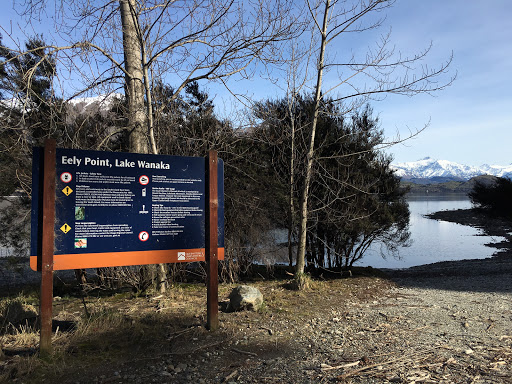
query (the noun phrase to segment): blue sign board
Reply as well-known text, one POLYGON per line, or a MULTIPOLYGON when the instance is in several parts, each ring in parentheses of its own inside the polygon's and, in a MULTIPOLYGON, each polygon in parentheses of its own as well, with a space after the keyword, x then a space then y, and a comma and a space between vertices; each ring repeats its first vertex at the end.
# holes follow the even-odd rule
MULTIPOLYGON (((205 159, 200 157, 186 157, 61 149, 56 150, 55 240, 54 270, 172 262, 182 262, 204 260, 205 236, 205 159)), ((36 257, 39 253, 38 227, 41 201, 37 198, 41 186, 42 149, 34 148, 33 167, 31 265, 36 270, 36 257)), ((219 159, 218 172, 218 207, 219 259, 224 257, 224 222, 223 163, 219 159)))

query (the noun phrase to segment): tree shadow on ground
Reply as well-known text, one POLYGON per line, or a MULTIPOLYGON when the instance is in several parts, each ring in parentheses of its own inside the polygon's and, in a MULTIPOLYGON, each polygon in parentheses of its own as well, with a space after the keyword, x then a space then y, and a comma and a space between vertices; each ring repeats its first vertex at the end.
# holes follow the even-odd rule
POLYGON ((506 254, 485 259, 449 261, 420 266, 413 267, 401 270, 387 270, 388 278, 403 286, 430 289, 435 289, 456 291, 479 292, 512 293, 512 255, 506 254))

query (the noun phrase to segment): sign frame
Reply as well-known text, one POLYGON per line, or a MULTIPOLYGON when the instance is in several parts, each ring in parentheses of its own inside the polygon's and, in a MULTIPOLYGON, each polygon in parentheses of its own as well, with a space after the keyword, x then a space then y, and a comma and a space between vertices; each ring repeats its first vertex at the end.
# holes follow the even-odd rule
MULTIPOLYGON (((33 187, 33 205, 37 208, 32 213, 38 222, 32 240, 37 242, 37 256, 31 256, 30 263, 32 268, 41 271, 40 314, 40 356, 45 357, 51 355, 52 351, 51 339, 52 335, 53 290, 53 273, 55 269, 81 269, 88 263, 72 263, 72 268, 64 268, 62 263, 55 268, 55 235, 57 223, 56 216, 56 191, 57 177, 56 158, 57 154, 56 141, 52 139, 45 140, 43 155, 43 167, 33 167, 35 179, 42 184, 42 190, 33 187)), ((218 316, 218 259, 224 256, 224 248, 219 248, 218 239, 219 220, 218 213, 219 204, 218 181, 219 162, 216 151, 209 151, 205 164, 206 194, 204 227, 205 241, 204 255, 207 266, 207 328, 213 332, 220 327, 218 316)), ((170 263, 169 256, 175 252, 176 260, 183 255, 183 250, 158 250, 156 258, 154 254, 149 258, 137 259, 136 265, 147 264, 170 263)), ((63 179, 62 174, 58 177, 66 184, 73 180, 67 174, 63 179)), ((106 266, 119 266, 130 265, 125 263, 106 266)), ((131 252, 116 252, 120 254, 126 254, 131 252)), ((74 255, 79 258, 85 254, 74 255)), ((108 263, 116 262, 112 260, 108 263)), ((117 253, 108 253, 112 255, 117 253)))
MULTIPOLYGON (((206 234, 203 222, 206 218, 206 201, 207 189, 205 172, 207 168, 204 158, 180 157, 176 156, 56 149, 56 156, 66 155, 66 162, 57 157, 56 166, 56 191, 57 195, 56 208, 54 270, 84 269, 91 268, 154 264, 201 261, 206 261, 206 234), (86 161, 81 161, 82 167, 65 166, 61 164, 80 164, 80 160, 89 159, 85 156, 95 157, 91 161, 110 161, 110 168, 103 172, 111 178, 112 170, 122 177, 132 177, 131 184, 119 187, 126 191, 135 188, 142 189, 142 196, 151 195, 151 185, 156 186, 152 179, 156 171, 151 169, 140 169, 136 170, 112 167, 112 163, 124 158, 133 159, 174 161, 183 163, 187 166, 196 167, 194 185, 189 187, 201 191, 201 200, 197 202, 203 216, 184 226, 182 244, 166 246, 171 240, 169 236, 161 236, 157 239, 152 234, 152 206, 154 202, 150 196, 140 209, 119 208, 135 216, 139 213, 145 213, 150 223, 142 228, 133 226, 133 237, 123 236, 111 239, 116 246, 110 245, 94 249, 98 239, 89 239, 85 236, 81 236, 75 229, 79 224, 72 212, 79 204, 78 200, 69 207, 71 201, 79 194, 80 178, 84 179, 85 172, 79 172, 86 161), (68 204, 66 216, 62 213, 64 204, 68 204), (137 237, 144 231, 151 236, 137 237), (63 246, 65 237, 67 244, 63 246), (184 251, 186 258, 182 257, 184 251)), ((34 149, 33 175, 32 232, 30 265, 33 270, 41 271, 41 266, 37 256, 41 251, 38 237, 42 199, 34 197, 40 195, 39 186, 42 180, 42 152, 34 149)), ((218 247, 218 259, 224 260, 223 171, 223 162, 217 161, 219 176, 218 180, 219 202, 218 228, 219 232, 218 247)), ((138 219, 131 216, 123 220, 138 223, 138 219)), ((103 184, 91 184, 96 192, 103 184)), ((172 203, 161 203, 166 210, 172 203)), ((110 217, 102 223, 113 224, 110 217)), ((171 184, 161 183, 157 186, 174 186, 171 184)), ((108 227, 107 225, 97 225, 98 229, 108 227)), ((201 216, 192 211, 190 216, 201 216)), ((173 204, 182 209, 180 203, 173 204)), ((110 239, 99 239, 106 243, 110 239)), ((161 170, 162 175, 170 172, 161 170)), ((113 210, 107 206, 104 211, 113 210)), ((98 207, 89 209, 98 211, 98 207)), ((89 210, 88 206, 82 209, 89 210)))

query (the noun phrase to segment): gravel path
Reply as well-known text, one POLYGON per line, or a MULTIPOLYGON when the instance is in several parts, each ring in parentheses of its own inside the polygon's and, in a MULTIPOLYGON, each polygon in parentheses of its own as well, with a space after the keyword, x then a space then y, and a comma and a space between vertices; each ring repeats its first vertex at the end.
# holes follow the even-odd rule
POLYGON ((94 382, 135 383, 157 382, 162 383, 329 383, 333 382, 362 383, 512 383, 512 282, 510 275, 496 273, 478 277, 457 276, 439 277, 393 277, 394 282, 378 278, 358 278, 326 282, 324 288, 330 288, 330 292, 311 292, 304 294, 283 290, 275 285, 260 285, 269 303, 269 311, 261 313, 246 312, 236 313, 221 313, 222 330, 216 335, 211 335, 199 325, 175 337, 171 351, 146 356, 147 362, 133 361, 114 367, 85 381, 73 379, 70 383, 94 382), (288 307, 280 312, 278 299, 287 300, 298 295, 297 307, 288 307))
MULTIPOLYGON (((220 313, 222 329, 214 334, 204 330, 202 314, 195 315, 184 329, 175 330, 163 341, 156 341, 153 348, 130 360, 101 364, 92 369, 65 374, 58 380, 62 383, 177 383, 229 383, 375 383, 490 383, 505 384, 512 383, 512 251, 509 226, 500 226, 499 230, 507 235, 507 242, 498 256, 489 259, 443 262, 396 271, 387 271, 389 278, 363 277, 326 281, 307 292, 290 291, 277 281, 255 283, 263 292, 268 307, 262 312, 220 313)), ((19 381, 30 383, 29 379, 19 381)))

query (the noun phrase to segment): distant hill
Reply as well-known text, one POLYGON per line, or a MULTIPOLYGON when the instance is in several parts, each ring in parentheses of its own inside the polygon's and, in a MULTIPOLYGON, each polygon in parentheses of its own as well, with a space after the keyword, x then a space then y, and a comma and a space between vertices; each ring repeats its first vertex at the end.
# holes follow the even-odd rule
POLYGON ((473 177, 467 181, 463 180, 450 180, 442 182, 438 179, 428 184, 428 179, 421 179, 422 183, 419 183, 409 180, 402 179, 402 186, 410 188, 410 194, 418 194, 424 195, 429 194, 446 194, 450 193, 462 194, 466 194, 472 190, 474 185, 477 181, 488 184, 492 183, 496 180, 496 176, 486 175, 482 175, 473 177))

